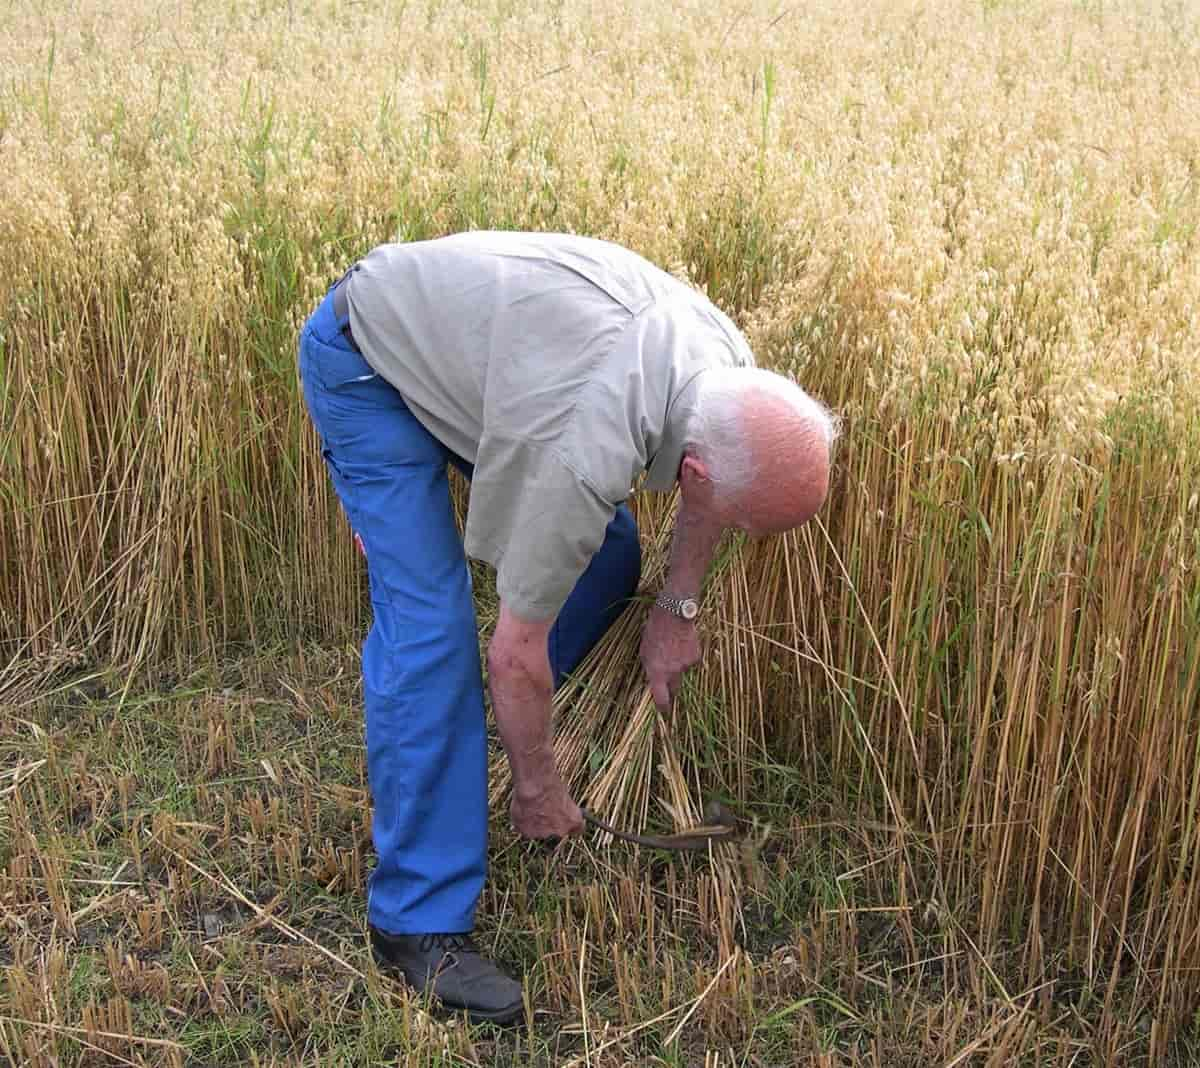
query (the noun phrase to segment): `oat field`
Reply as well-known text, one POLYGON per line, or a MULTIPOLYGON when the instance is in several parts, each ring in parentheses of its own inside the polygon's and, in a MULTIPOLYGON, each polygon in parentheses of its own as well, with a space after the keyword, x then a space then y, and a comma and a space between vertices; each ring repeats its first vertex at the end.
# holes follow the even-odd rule
MULTIPOLYGON (((0 1, 0 1063, 35 1066, 176 1065, 980 1066, 1200 1065, 1200 7, 1191 1, 900 0, 704 3, 661 0, 134 0, 0 1), (471 1030, 376 973, 363 944, 369 821, 355 651, 368 620, 362 568, 327 483, 295 382, 295 338, 305 315, 349 262, 380 241, 418 239, 470 228, 570 230, 621 241, 696 284, 739 321, 762 363, 789 371, 844 418, 833 489, 819 521, 781 539, 725 545, 705 592, 706 657, 670 718, 655 715, 635 658, 642 606, 630 610, 556 702, 559 760, 580 801, 629 827, 682 828, 715 796, 744 819, 737 848, 681 858, 590 839, 549 851, 519 842, 506 821, 504 760, 493 760, 491 872, 479 929, 487 948, 527 977, 528 1011, 520 1028, 471 1030)), ((652 593, 670 532, 672 502, 637 499, 652 593)), ((476 570, 481 641, 495 618, 489 574, 476 570)))

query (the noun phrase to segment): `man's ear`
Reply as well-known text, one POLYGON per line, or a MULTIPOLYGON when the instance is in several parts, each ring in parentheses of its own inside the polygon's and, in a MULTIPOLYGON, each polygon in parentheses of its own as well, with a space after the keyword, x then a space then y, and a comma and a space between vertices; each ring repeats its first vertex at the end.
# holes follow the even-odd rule
POLYGON ((702 484, 706 484, 711 481, 707 465, 695 455, 686 451, 680 465, 678 480, 682 489, 685 485, 689 488, 698 488, 702 484))

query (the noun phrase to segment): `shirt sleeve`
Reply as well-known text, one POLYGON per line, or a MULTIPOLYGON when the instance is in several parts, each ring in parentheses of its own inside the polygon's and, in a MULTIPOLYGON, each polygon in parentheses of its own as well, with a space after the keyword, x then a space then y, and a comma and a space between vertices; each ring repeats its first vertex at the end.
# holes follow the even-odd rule
POLYGON ((480 446, 479 458, 472 477, 464 541, 467 554, 492 564, 497 570, 497 591, 502 603, 519 617, 530 622, 554 619, 602 543, 618 502, 609 502, 566 462, 554 447, 491 434, 480 446))

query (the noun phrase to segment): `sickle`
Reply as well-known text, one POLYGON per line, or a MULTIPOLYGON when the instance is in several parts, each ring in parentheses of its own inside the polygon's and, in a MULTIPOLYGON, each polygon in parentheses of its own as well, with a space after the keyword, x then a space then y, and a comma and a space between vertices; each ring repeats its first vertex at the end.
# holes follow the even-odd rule
POLYGON ((687 851, 707 848, 710 843, 717 844, 723 839, 731 839, 736 829, 736 818, 730 810, 719 802, 711 800, 704 809, 705 824, 679 833, 668 835, 640 835, 619 830, 602 821, 586 810, 581 811, 585 821, 600 830, 622 840, 643 846, 673 851, 687 851))

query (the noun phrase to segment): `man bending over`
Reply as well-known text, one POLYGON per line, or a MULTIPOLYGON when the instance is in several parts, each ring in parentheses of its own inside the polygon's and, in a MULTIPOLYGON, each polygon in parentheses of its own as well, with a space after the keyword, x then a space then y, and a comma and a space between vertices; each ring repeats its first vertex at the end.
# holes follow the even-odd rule
POLYGON ((736 326, 704 297, 628 250, 599 240, 563 235, 482 232, 377 248, 343 275, 304 326, 298 355, 303 391, 333 484, 366 556, 374 618, 362 654, 367 757, 377 863, 369 882, 368 920, 375 959, 475 1020, 509 1021, 522 1012, 522 987, 479 952, 469 937, 486 872, 487 752, 481 669, 467 555, 495 566, 501 609, 486 657, 493 711, 512 772, 511 821, 529 838, 563 837, 582 830, 581 813, 556 770, 551 735, 552 694, 615 620, 638 586, 641 562, 637 527, 626 501, 644 471, 644 490, 681 493, 668 576, 645 623, 640 656, 657 706, 668 709, 685 670, 698 661, 697 597, 718 540, 731 527, 758 536, 795 528, 817 512, 826 497, 835 424, 825 409, 789 380, 759 368, 736 326), (449 490, 449 463, 471 479, 464 540, 457 534, 449 490))

